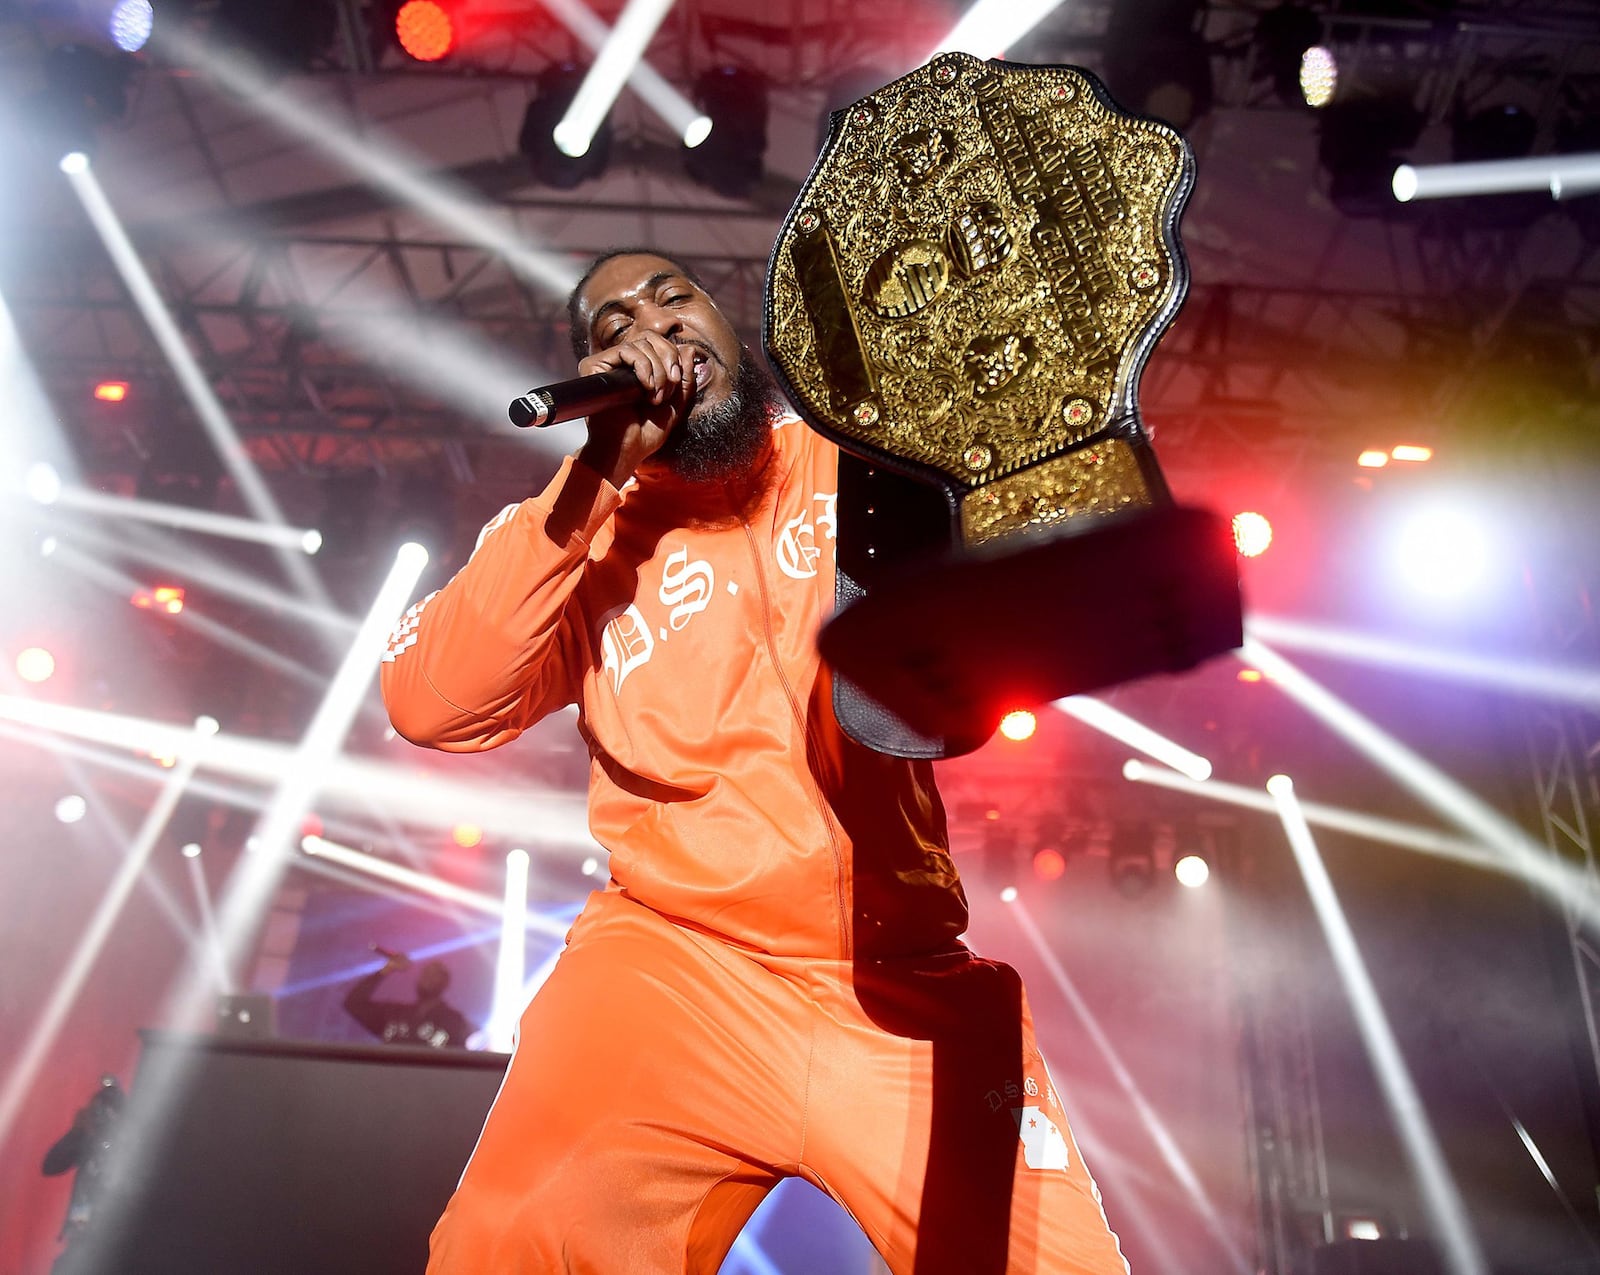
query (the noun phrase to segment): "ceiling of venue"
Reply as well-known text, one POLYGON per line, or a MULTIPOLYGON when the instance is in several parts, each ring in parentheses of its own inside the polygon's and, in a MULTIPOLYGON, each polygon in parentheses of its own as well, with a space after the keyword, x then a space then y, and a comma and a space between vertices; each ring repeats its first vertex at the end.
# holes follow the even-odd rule
MULTIPOLYGON (((673 7, 648 50, 651 66, 692 96, 703 75, 731 66, 764 84, 767 144, 759 180, 735 196, 719 194, 685 172, 684 150, 632 93, 616 105, 600 173, 566 189, 543 181, 518 147, 538 78, 553 65, 588 58, 582 43, 541 4, 472 4, 459 47, 435 64, 412 61, 389 36, 390 4, 275 5, 284 27, 253 32, 290 63, 263 83, 223 61, 247 47, 228 3, 193 4, 181 37, 161 38, 117 69, 115 91, 91 91, 96 171, 118 216, 253 455, 266 470, 416 469, 457 483, 522 484, 551 444, 511 436, 504 401, 569 365, 560 287, 572 262, 619 243, 657 243, 689 259, 755 332, 766 259, 782 216, 814 159, 825 108, 920 64, 961 7, 940 0, 685 0, 673 7), (385 179, 385 156, 468 209, 452 220, 385 179), (534 254, 555 254, 556 270, 509 260, 478 222, 534 254)), ((1337 101, 1321 114, 1281 94, 1264 34, 1276 4, 1078 1, 1061 5, 1008 53, 1016 61, 1070 63, 1098 71, 1123 101, 1193 117, 1177 120, 1194 143, 1200 177, 1183 224, 1193 287, 1181 316, 1150 364, 1142 393, 1165 462, 1179 472, 1215 473, 1219 466, 1349 465, 1356 452, 1403 438, 1436 446, 1457 434, 1476 440, 1593 428, 1600 331, 1600 214, 1595 199, 1419 203, 1374 198, 1352 166, 1388 155, 1435 161, 1470 146, 1472 120, 1493 146, 1504 133, 1538 151, 1580 149, 1600 101, 1600 35, 1584 0, 1541 0, 1537 4, 1354 0, 1311 7, 1367 114, 1341 124, 1337 101), (1372 120, 1376 100, 1416 136, 1403 148, 1372 120), (1163 100, 1151 67, 1189 76, 1185 95, 1163 100), (1355 129, 1377 156, 1349 158, 1337 139, 1355 129), (1204 40, 1199 68, 1181 57, 1182 36, 1204 40), (1494 133, 1486 116, 1515 116, 1518 127, 1494 133)), ((186 413, 177 383, 53 163, 51 113, 63 79, 95 71, 50 62, 61 41, 90 43, 62 23, 62 5, 0 7, 0 61, 11 151, 45 152, 7 197, 1 282, 53 402, 69 415, 85 466, 92 473, 182 465, 184 448, 159 445, 186 413), (133 389, 118 412, 92 412, 87 391, 116 375, 133 389)))

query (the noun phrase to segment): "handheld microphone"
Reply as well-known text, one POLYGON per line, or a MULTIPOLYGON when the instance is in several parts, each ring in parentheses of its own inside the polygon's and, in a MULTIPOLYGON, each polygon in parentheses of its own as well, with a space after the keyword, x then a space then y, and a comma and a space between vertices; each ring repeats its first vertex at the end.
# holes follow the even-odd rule
POLYGON ((586 416, 608 409, 639 402, 643 396, 643 389, 633 371, 625 366, 601 373, 575 378, 531 390, 511 403, 508 412, 511 422, 518 427, 540 427, 586 416))

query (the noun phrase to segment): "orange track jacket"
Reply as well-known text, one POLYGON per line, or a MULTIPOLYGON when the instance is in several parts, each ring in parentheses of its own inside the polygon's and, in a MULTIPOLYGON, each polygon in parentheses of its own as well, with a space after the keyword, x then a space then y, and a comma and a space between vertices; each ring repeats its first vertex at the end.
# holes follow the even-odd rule
POLYGON ((837 958, 909 955, 950 949, 967 924, 966 903, 947 849, 944 815, 929 766, 881 756, 848 740, 833 717, 829 677, 816 652, 816 631, 833 604, 837 450, 795 419, 773 429, 774 447, 755 485, 689 483, 656 471, 620 491, 571 457, 541 496, 508 507, 487 525, 470 560, 447 586, 408 610, 383 657, 382 689, 395 729, 414 743, 460 753, 505 745, 546 713, 575 702, 591 756, 589 805, 592 833, 610 852, 611 887, 678 921, 773 954, 837 958), (584 524, 563 543, 553 542, 546 523, 562 490, 588 508, 584 524))

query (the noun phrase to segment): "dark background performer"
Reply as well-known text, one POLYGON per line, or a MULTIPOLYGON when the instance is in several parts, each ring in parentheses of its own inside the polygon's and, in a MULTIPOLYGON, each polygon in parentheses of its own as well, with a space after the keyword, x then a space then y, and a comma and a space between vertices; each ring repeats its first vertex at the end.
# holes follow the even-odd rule
POLYGON ((430 960, 418 968, 413 1001, 375 999, 378 988, 391 974, 410 970, 414 963, 404 953, 382 953, 386 958, 383 965, 354 984, 345 996, 344 1008, 371 1033, 386 1043, 465 1048, 474 1028, 459 1010, 444 1000, 452 978, 448 968, 442 961, 430 960))

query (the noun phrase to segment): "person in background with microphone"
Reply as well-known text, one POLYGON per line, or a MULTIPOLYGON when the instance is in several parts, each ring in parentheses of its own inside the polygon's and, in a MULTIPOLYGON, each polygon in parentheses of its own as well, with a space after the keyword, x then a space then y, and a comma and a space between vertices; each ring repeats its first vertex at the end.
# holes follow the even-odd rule
POLYGON ((386 976, 412 968, 410 957, 373 944, 373 951, 386 958, 384 965, 354 984, 345 998, 344 1007, 365 1028, 386 1043, 463 1048, 474 1029, 462 1013, 443 999, 450 982, 450 971, 441 961, 427 961, 418 972, 415 1001, 377 1001, 373 996, 386 976))
POLYGON ((627 249, 595 260, 568 303, 580 376, 629 371, 638 384, 626 401, 592 399, 584 441, 543 492, 494 516, 456 577, 405 613, 382 660, 382 691, 396 731, 416 744, 467 754, 508 744, 546 714, 573 703, 591 756, 590 829, 610 853, 611 882, 591 896, 552 972, 524 1014, 513 1058, 472 1157, 432 1239, 429 1275, 714 1274, 758 1203, 783 1177, 803 1176, 844 1204, 897 1275, 1126 1275, 1126 1268, 1045 1067, 1016 972, 963 946, 967 912, 930 766, 864 749, 839 728, 815 636, 833 607, 838 451, 784 408, 770 377, 691 270, 651 250, 627 249))

